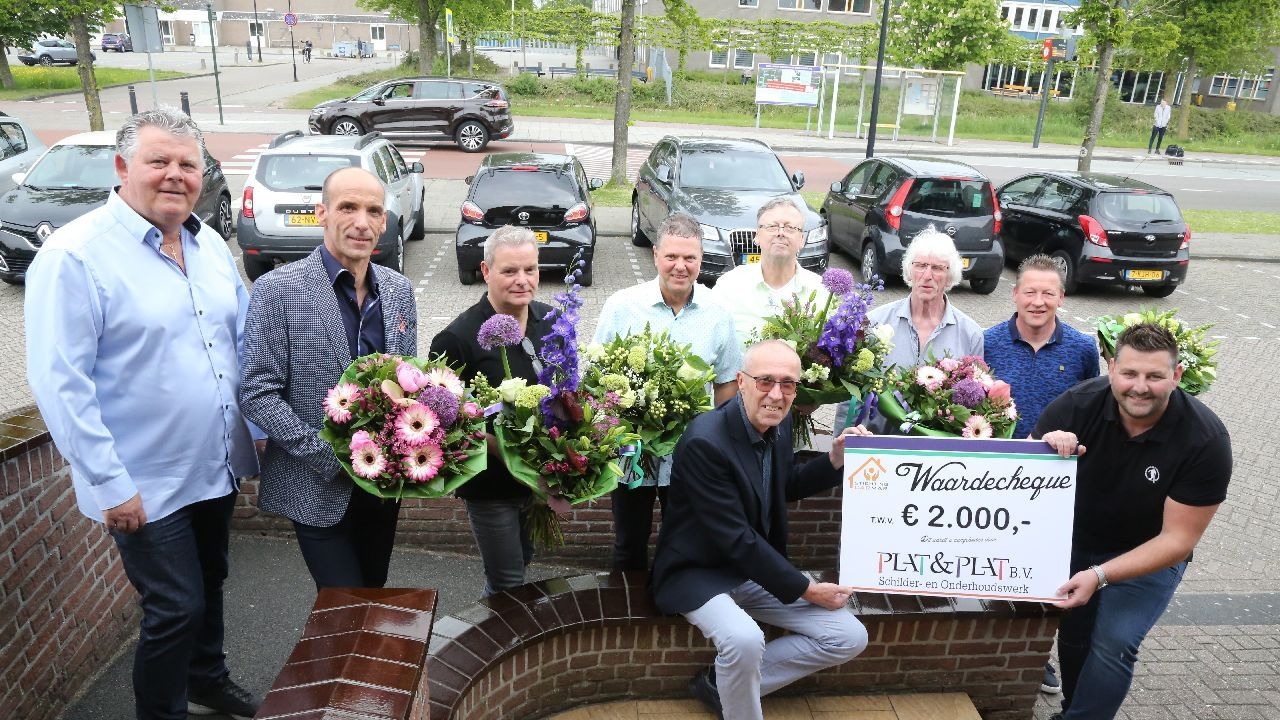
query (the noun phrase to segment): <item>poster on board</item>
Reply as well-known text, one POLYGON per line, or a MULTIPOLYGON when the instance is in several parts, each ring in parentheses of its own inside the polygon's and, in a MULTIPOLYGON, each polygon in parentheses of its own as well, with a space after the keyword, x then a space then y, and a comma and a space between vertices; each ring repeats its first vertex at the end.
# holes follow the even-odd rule
POLYGON ((757 77, 755 99, 755 104, 790 105, 817 107, 819 100, 822 68, 818 66, 786 65, 762 63, 757 66, 757 77))

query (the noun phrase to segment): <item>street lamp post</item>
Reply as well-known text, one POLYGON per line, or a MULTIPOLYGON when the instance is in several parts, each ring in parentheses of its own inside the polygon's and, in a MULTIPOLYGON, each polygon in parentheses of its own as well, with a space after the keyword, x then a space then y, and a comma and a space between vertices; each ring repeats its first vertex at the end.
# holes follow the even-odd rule
POLYGON ((870 113, 866 157, 870 158, 874 156, 874 148, 876 137, 883 72, 884 59, 887 36, 887 26, 889 19, 889 6, 890 0, 881 0, 882 14, 873 93, 872 104, 870 113))
POLYGON ((258 62, 263 63, 262 54, 262 47, 261 43, 262 27, 259 20, 257 5, 255 0, 253 0, 254 28, 254 32, 256 36, 258 52, 258 62))

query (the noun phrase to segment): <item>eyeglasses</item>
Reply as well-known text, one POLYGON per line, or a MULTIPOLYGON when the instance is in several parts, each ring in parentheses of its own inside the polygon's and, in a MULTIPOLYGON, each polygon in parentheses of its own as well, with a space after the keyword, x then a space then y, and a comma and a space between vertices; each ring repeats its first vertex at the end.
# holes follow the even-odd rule
POLYGON ((936 274, 942 274, 947 273, 950 269, 949 265, 944 265, 919 262, 912 262, 911 265, 912 270, 918 273, 929 272, 936 274))
POLYGON ((786 234, 792 234, 799 233, 802 229, 802 227, 784 223, 772 223, 758 226, 758 231, 766 233, 775 233, 782 232, 786 234))
POLYGON ((766 394, 771 392, 775 385, 780 387, 781 391, 784 396, 790 396, 795 395, 799 381, 787 379, 785 380, 780 380, 767 376, 763 376, 757 377, 742 371, 743 375, 754 380, 755 387, 759 391, 766 394))

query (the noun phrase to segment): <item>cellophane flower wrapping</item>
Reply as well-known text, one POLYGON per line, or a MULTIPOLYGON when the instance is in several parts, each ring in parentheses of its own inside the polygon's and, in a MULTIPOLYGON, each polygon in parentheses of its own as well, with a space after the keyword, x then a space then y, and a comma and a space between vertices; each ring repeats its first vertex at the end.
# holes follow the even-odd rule
POLYGON ((471 391, 442 359, 433 360, 384 354, 371 354, 355 359, 328 394, 324 402, 326 421, 318 437, 331 445, 344 470, 361 489, 382 499, 433 498, 447 496, 487 467, 484 417, 471 391))
POLYGON ((1009 384, 996 378, 984 361, 979 356, 966 356, 958 359, 947 357, 914 368, 890 370, 885 391, 879 394, 879 408, 887 417, 896 422, 900 432, 929 436, 987 438, 1012 438, 1018 417, 1009 384))
POLYGON ((1144 309, 1137 312, 1117 316, 1107 315, 1098 318, 1095 325, 1101 351, 1104 357, 1109 359, 1114 357, 1118 337, 1126 328, 1143 323, 1157 324, 1169 330, 1177 340, 1179 360, 1184 372, 1178 386, 1190 395, 1197 395, 1206 391, 1216 379, 1217 362, 1214 358, 1218 352, 1219 341, 1206 339, 1207 332, 1212 328, 1212 324, 1192 326, 1178 319, 1176 309, 1161 312, 1154 309, 1144 309))

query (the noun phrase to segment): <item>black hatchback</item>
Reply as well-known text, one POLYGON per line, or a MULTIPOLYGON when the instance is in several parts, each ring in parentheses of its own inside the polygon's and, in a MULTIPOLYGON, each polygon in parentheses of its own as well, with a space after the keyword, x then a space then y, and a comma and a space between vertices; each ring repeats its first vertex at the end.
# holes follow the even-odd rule
POLYGON ((1000 240, 1001 216, 991 182, 976 169, 964 163, 934 158, 878 157, 863 161, 838 182, 833 183, 820 211, 829 225, 830 240, 834 249, 844 250, 860 262, 862 277, 869 282, 874 275, 887 279, 901 277, 902 256, 914 235, 931 226, 951 237, 962 259, 963 275, 976 293, 988 294, 996 290, 1003 267, 1004 251, 1000 240))
POLYGON ((456 250, 460 281, 465 285, 478 281, 484 243, 493 231, 505 225, 525 227, 533 231, 539 250, 539 267, 550 270, 563 270, 579 251, 583 251, 585 264, 578 281, 583 287, 592 285, 592 262, 596 239, 596 224, 590 192, 604 185, 600 179, 589 179, 575 156, 543 153, 496 153, 486 156, 476 174, 465 179, 470 188, 461 208, 461 217, 456 233, 456 250))
POLYGON ((1017 260, 1039 252, 1053 257, 1067 274, 1066 292, 1074 292, 1080 284, 1112 284, 1140 287, 1149 297, 1167 297, 1185 280, 1189 264, 1190 232, 1172 195, 1148 183, 1115 174, 1064 172, 1035 172, 1014 179, 998 190, 999 202, 1004 214, 1003 238, 1009 260, 1017 260))

